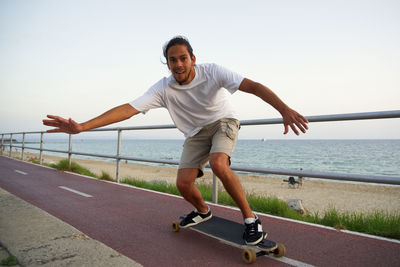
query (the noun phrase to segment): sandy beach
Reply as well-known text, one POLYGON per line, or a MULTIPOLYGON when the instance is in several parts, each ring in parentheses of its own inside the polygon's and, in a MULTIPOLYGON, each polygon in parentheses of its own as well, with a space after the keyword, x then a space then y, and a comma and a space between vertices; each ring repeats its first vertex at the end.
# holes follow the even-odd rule
MULTIPOLYGON (((303 181, 303 185, 297 188, 290 188, 286 182, 282 181, 288 177, 276 178, 254 175, 238 174, 240 180, 246 192, 250 194, 254 194, 264 196, 274 196, 286 201, 290 199, 300 199, 305 209, 311 213, 318 212, 321 214, 327 209, 334 207, 341 212, 359 212, 370 213, 378 210, 390 213, 400 213, 400 186, 365 184, 348 183, 307 179, 303 181)), ((176 177, 177 166, 164 167, 154 166, 148 166, 129 162, 121 161, 120 168, 120 180, 128 177, 147 181, 162 180, 174 185, 176 177)), ((73 159, 73 161, 90 170, 94 173, 100 175, 103 171, 115 177, 116 164, 112 162, 78 159, 73 159)), ((212 184, 212 173, 206 172, 204 177, 197 180, 198 183, 212 184)), ((44 155, 43 159, 45 163, 57 163, 62 157, 44 155)), ((37 155, 26 153, 25 160, 32 158, 38 158, 37 155)), ((220 182, 218 187, 223 190, 220 182)))

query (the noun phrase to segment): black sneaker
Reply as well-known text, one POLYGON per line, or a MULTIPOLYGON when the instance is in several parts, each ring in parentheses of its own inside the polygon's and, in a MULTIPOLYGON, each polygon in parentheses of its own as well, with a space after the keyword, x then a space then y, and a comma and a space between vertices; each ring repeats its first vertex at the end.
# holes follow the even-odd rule
POLYGON ((209 210, 207 214, 202 214, 196 211, 193 211, 189 214, 182 217, 181 216, 182 219, 179 225, 182 228, 186 228, 197 224, 208 220, 212 218, 211 210, 209 210))
POLYGON ((245 230, 243 235, 243 239, 244 239, 247 245, 256 245, 262 241, 264 237, 264 233, 263 232, 261 223, 258 217, 256 217, 256 221, 254 223, 248 224, 245 223, 245 230))

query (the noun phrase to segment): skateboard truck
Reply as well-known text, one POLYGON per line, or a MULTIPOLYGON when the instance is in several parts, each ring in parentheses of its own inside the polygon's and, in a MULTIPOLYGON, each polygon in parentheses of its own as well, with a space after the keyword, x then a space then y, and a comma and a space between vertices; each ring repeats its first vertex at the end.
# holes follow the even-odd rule
POLYGON ((276 244, 276 248, 269 251, 267 250, 262 250, 263 244, 261 244, 265 241, 260 241, 262 242, 254 246, 254 249, 253 248, 247 248, 242 251, 242 260, 246 263, 250 264, 255 262, 257 257, 268 255, 272 253, 274 257, 281 257, 285 255, 286 253, 286 248, 283 244, 279 243, 276 244), (261 250, 257 252, 253 249, 261 250))

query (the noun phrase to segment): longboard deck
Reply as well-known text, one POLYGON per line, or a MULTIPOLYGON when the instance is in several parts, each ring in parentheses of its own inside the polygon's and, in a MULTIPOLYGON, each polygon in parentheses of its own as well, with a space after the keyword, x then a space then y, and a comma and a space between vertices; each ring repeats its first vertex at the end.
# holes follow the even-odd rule
MULTIPOLYGON (((220 217, 214 216, 207 221, 198 224, 190 227, 191 229, 201 233, 218 240, 229 245, 243 249, 242 258, 246 263, 250 263, 254 262, 256 257, 272 253, 277 257, 281 257, 285 254, 286 250, 283 244, 278 244, 270 240, 265 239, 260 243, 254 246, 248 245, 245 242, 242 236, 244 229, 244 225, 239 223, 222 218, 220 217)), ((172 227, 175 232, 179 231, 179 222, 173 222, 172 227)))
MULTIPOLYGON (((244 229, 244 225, 239 223, 222 218, 221 217, 213 216, 210 220, 196 225, 191 227, 191 228, 208 235, 215 238, 224 240, 225 241, 234 243, 241 246, 247 246, 242 236, 244 229)), ((272 248, 276 247, 276 243, 272 241, 264 239, 263 243, 266 248, 272 248)))

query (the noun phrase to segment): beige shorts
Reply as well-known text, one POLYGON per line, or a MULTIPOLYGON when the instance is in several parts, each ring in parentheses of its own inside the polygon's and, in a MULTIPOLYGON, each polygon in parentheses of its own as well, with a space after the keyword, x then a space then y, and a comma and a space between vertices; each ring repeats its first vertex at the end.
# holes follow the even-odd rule
POLYGON ((240 128, 240 123, 237 119, 225 118, 203 127, 195 136, 187 138, 184 143, 184 146, 179 166, 179 169, 190 168, 195 168, 199 169, 198 177, 203 176, 204 169, 209 159, 209 155, 213 153, 224 153, 230 157, 233 152, 237 140, 238 132, 240 128))

